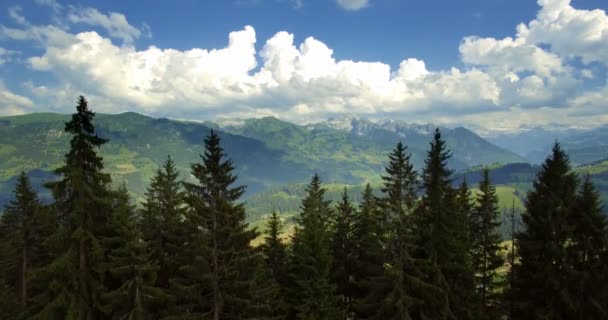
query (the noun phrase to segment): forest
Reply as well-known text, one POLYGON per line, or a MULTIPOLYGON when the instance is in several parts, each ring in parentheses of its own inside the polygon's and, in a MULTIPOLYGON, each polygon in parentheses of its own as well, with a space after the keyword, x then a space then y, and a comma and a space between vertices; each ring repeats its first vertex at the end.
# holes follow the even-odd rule
POLYGON ((50 204, 42 202, 25 173, 20 174, 12 199, 3 212, 0 223, 0 319, 68 319, 72 320, 125 319, 276 319, 325 320, 376 319, 608 319, 608 226, 599 194, 590 178, 574 172, 567 154, 557 142, 541 166, 525 199, 520 227, 508 242, 501 239, 501 217, 496 190, 487 168, 482 168, 479 185, 468 185, 465 178, 458 188, 453 186, 454 173, 447 164, 451 155, 439 129, 435 129, 421 172, 416 172, 407 146, 398 141, 387 157, 379 194, 367 185, 356 203, 346 189, 337 204, 327 200, 321 177, 315 173, 307 187, 292 234, 282 233, 284 221, 278 211, 269 212, 265 228, 250 227, 242 198, 247 186, 236 185, 236 169, 215 131, 201 138, 200 161, 191 164, 190 177, 180 175, 170 154, 149 183, 142 203, 135 203, 125 185, 113 188, 110 174, 106 173, 98 148, 112 142, 97 134, 94 125, 95 114, 81 95, 71 121, 65 123, 65 133, 70 136, 69 149, 54 181, 45 185, 54 198, 50 204))

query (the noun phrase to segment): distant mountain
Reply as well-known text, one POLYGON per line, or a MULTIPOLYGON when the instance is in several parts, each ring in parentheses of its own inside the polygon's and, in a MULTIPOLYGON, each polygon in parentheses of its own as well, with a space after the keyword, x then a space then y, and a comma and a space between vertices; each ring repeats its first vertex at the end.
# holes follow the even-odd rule
POLYGON ((554 141, 557 139, 568 153, 573 164, 580 165, 596 162, 603 159, 608 158, 608 125, 588 130, 578 130, 560 131, 559 136, 557 132, 551 141, 547 141, 543 144, 539 143, 539 147, 534 151, 530 152, 525 156, 528 160, 534 163, 539 163, 543 161, 547 153, 549 152, 554 141))
MULTIPOLYGON (((394 145, 395 141, 401 141, 406 144, 413 155, 415 166, 421 167, 429 143, 436 126, 432 124, 412 124, 397 120, 384 120, 376 123, 368 120, 350 116, 337 118, 306 126, 318 130, 336 130, 367 138, 380 145, 394 145)), ((468 129, 461 127, 453 128, 439 127, 453 155, 450 166, 455 169, 460 169, 482 164, 526 162, 524 158, 508 150, 494 145, 468 129)))
POLYGON ((553 128, 535 127, 522 128, 521 130, 489 134, 482 136, 487 140, 501 147, 512 151, 522 156, 526 157, 530 155, 534 158, 535 162, 541 162, 548 151, 546 147, 558 140, 560 141, 575 134, 583 132, 583 130, 557 127, 553 128), (540 155, 541 159, 537 159, 536 153, 540 155))
POLYGON ((505 148, 525 157, 529 162, 536 163, 541 163, 550 151, 553 143, 558 140, 570 156, 571 161, 576 165, 581 165, 597 161, 608 157, 608 124, 594 129, 585 129, 554 127, 550 128, 536 127, 525 128, 521 130, 514 132, 497 133, 484 135, 485 139, 501 147, 505 148))
MULTIPOLYGON (((272 118, 252 119, 226 119, 221 121, 200 123, 151 118, 137 113, 125 113, 116 115, 97 114, 96 121, 97 134, 111 141, 101 149, 106 169, 117 183, 125 182, 135 197, 140 198, 159 165, 171 154, 184 177, 189 178, 189 164, 198 160, 202 149, 202 141, 212 128, 219 131, 226 152, 235 162, 240 184, 247 184, 249 194, 279 185, 306 182, 315 171, 327 182, 355 184, 378 181, 388 153, 400 139, 408 145, 417 169, 422 166, 434 126, 430 124, 421 126, 392 121, 377 123, 362 119, 350 119, 350 125, 345 121, 333 120, 312 125, 302 126, 272 118)), ((60 165, 67 150, 69 137, 63 131, 65 121, 69 119, 69 115, 41 113, 0 118, 0 206, 9 199, 15 176, 22 170, 29 172, 38 188, 45 181, 54 178, 50 172, 60 165)), ((492 144, 465 128, 443 129, 443 133, 454 155, 450 166, 459 170, 470 166, 496 163, 522 162, 523 158, 492 144)))

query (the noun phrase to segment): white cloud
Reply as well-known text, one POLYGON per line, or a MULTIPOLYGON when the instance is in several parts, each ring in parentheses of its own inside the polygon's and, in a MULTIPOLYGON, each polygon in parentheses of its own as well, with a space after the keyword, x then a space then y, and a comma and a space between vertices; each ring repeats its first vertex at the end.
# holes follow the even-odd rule
POLYGON ((369 5, 369 0, 336 0, 339 5, 343 8, 347 10, 354 11, 356 11, 366 7, 369 5))
POLYGON ((4 64, 9 61, 10 61, 11 57, 19 53, 16 51, 10 50, 0 47, 0 66, 4 64))
POLYGON ((608 17, 604 10, 579 10, 572 7, 569 0, 537 0, 541 8, 536 18, 527 25, 521 23, 518 27, 518 36, 528 43, 535 44, 548 44, 553 52, 567 58, 581 57, 585 63, 595 61, 608 64, 608 17))
POLYGON ((55 13, 59 13, 63 8, 63 6, 59 4, 56 0, 35 0, 35 3, 41 6, 46 6, 52 9, 55 13))
POLYGON ((17 23, 21 25, 28 25, 29 23, 27 20, 21 13, 22 8, 19 6, 13 6, 8 9, 8 10, 10 18, 12 19, 17 23))
MULTIPOLYGON (((112 38, 119 39, 127 43, 131 43, 142 35, 142 32, 138 29, 129 24, 129 23, 124 15, 120 13, 112 12, 106 15, 93 8, 83 8, 71 7, 70 13, 68 14, 67 19, 72 23, 81 23, 104 28, 112 38)), ((145 25, 149 34, 149 26, 145 25)))
POLYGON ((27 113, 32 111, 34 107, 34 103, 28 98, 14 93, 9 90, 0 82, 0 116, 8 116, 22 114, 27 113))
POLYGON ((572 56, 608 65, 604 51, 591 48, 606 46, 603 42, 592 40, 581 44, 590 47, 587 51, 566 47, 556 35, 548 36, 544 42, 536 40, 541 32, 551 33, 552 28, 565 28, 564 34, 579 36, 603 28, 604 21, 598 11, 578 10, 571 7, 567 1, 542 1, 537 18, 528 24, 519 26, 515 35, 504 39, 465 37, 459 47, 463 66, 442 70, 428 70, 423 59, 405 58, 396 69, 384 62, 337 60, 331 47, 311 36, 300 43, 294 43, 294 35, 282 30, 264 42, 260 51, 256 51, 256 32, 250 25, 229 34, 227 46, 220 48, 177 50, 152 46, 144 49, 136 49, 131 43, 143 33, 130 25, 124 15, 117 13, 103 14, 94 9, 69 13, 70 21, 104 28, 109 33, 109 39, 94 31, 71 33, 54 26, 24 26, 20 28, 0 27, 0 37, 39 42, 45 50, 42 54, 28 58, 29 66, 36 71, 53 73, 59 81, 58 85, 28 83, 27 87, 39 101, 47 101, 49 106, 63 105, 69 112, 71 95, 85 94, 97 110, 104 112, 120 112, 128 109, 158 115, 202 120, 220 116, 248 117, 272 115, 298 122, 306 122, 345 112, 381 118, 389 116, 411 120, 482 127, 489 130, 553 122, 564 124, 581 123, 593 124, 606 120, 606 89, 585 92, 583 82, 594 75, 590 70, 571 63, 572 56), (112 39, 123 40, 119 46, 112 39))

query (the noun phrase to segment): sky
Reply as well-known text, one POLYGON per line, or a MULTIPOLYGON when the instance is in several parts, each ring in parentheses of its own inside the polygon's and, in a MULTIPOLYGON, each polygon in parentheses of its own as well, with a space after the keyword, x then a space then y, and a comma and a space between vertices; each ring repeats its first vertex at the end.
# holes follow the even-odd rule
POLYGON ((449 126, 465 126, 484 132, 510 132, 532 127, 589 128, 608 124, 608 0, 371 0, 127 0, 119 1, 3 0, 0 5, 0 116, 39 112, 72 113, 79 95, 85 95, 92 109, 102 113, 138 112, 152 116, 191 120, 207 120, 272 116, 302 124, 347 114, 372 119, 396 119, 419 123, 429 122, 449 126))

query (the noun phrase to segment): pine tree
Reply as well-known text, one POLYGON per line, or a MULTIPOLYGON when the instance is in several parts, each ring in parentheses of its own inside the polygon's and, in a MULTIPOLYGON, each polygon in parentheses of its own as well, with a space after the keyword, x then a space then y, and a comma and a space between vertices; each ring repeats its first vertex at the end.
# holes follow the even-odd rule
POLYGON ((273 211, 267 222, 265 241, 261 248, 265 262, 261 267, 259 273, 263 284, 255 286, 261 288, 268 298, 266 302, 269 316, 266 318, 275 319, 285 319, 287 308, 284 298, 288 291, 287 284, 287 246, 282 240, 280 236, 283 224, 277 212, 273 211))
POLYGON ((5 214, 1 216, 0 227, 1 232, 0 236, 5 250, 0 251, 1 257, 0 263, 2 274, 11 274, 7 277, 11 290, 21 305, 26 306, 29 300, 28 291, 28 284, 27 277, 37 250, 39 241, 44 240, 37 237, 35 232, 36 214, 40 211, 42 206, 35 191, 33 189, 25 172, 21 172, 14 191, 15 197, 5 209, 5 214))
POLYGON ((576 316, 582 319, 608 319, 608 290, 605 282, 608 278, 608 267, 606 259, 608 252, 608 221, 602 213, 602 207, 596 190, 588 175, 583 182, 570 215, 568 223, 571 228, 571 237, 566 248, 570 267, 573 272, 570 282, 572 287, 572 295, 575 299, 576 316))
POLYGON ((467 183, 466 176, 457 190, 456 197, 456 201, 458 218, 457 222, 460 228, 469 231, 465 233, 461 233, 461 236, 463 236, 462 240, 466 245, 470 247, 472 243, 471 221, 474 208, 474 205, 471 200, 473 199, 471 191, 467 183))
POLYGON ((410 215, 413 211, 418 197, 416 193, 418 189, 417 174, 410 159, 411 155, 407 153, 407 148, 400 141, 389 155, 389 164, 385 169, 386 175, 381 177, 385 185, 381 190, 385 195, 384 201, 381 203, 385 206, 384 210, 388 221, 399 221, 402 215, 410 215))
POLYGON ((173 293, 169 280, 178 270, 181 261, 176 257, 186 240, 184 236, 186 228, 183 221, 186 214, 185 195, 182 182, 174 162, 169 156, 153 178, 145 194, 145 200, 142 204, 141 221, 142 239, 147 245, 150 262, 158 267, 157 274, 154 286, 165 291, 164 299, 156 301, 153 308, 153 312, 157 318, 167 314, 177 297, 172 297, 173 293))
POLYGON ((355 263, 353 235, 355 210, 348 195, 346 187, 342 194, 341 199, 336 206, 335 210, 334 221, 332 222, 330 234, 332 254, 332 280, 336 287, 336 294, 339 295, 341 308, 344 312, 344 316, 349 320, 352 316, 353 311, 352 302, 354 296, 353 275, 355 263))
POLYGON ((456 200, 456 193, 451 184, 452 171, 447 168, 447 161, 451 156, 441 135, 439 129, 436 130, 428 152, 422 177, 424 192, 420 207, 416 212, 414 217, 416 234, 418 246, 422 249, 417 255, 425 262, 423 272, 426 276, 427 281, 443 290, 448 296, 449 306, 446 311, 444 305, 435 306, 442 309, 442 314, 449 314, 452 318, 463 319, 473 318, 471 305, 474 292, 473 273, 471 269, 467 242, 462 240, 467 238, 468 230, 464 229, 459 216, 459 209, 456 200))
POLYGON ((542 165, 533 184, 533 189, 527 194, 526 211, 522 216, 524 230, 516 235, 520 261, 513 269, 515 276, 511 296, 514 300, 514 319, 574 319, 579 317, 575 312, 575 299, 568 290, 568 279, 570 275, 570 268, 567 264, 567 257, 565 247, 569 241, 569 233, 568 218, 576 199, 577 177, 572 173, 568 157, 559 144, 555 143, 551 154, 542 165))
POLYGON ((220 137, 212 131, 205 139, 205 152, 201 157, 202 163, 192 164, 192 175, 197 179, 197 183, 186 183, 187 201, 191 208, 187 215, 187 223, 189 227, 188 244, 184 246, 186 262, 180 269, 176 278, 173 282, 181 291, 186 304, 182 309, 183 314, 192 317, 201 317, 215 320, 224 319, 234 320, 251 318, 253 308, 251 295, 259 260, 250 244, 257 234, 255 230, 250 230, 245 220, 245 211, 242 203, 237 203, 246 188, 242 186, 232 186, 236 180, 233 163, 226 156, 220 144, 220 137))
POLYGON ((383 208, 390 224, 383 230, 388 234, 387 253, 387 264, 383 278, 379 279, 373 296, 382 297, 382 303, 373 319, 404 319, 435 318, 440 319, 445 316, 445 311, 439 306, 446 303, 445 296, 438 286, 428 282, 420 268, 424 261, 417 260, 413 255, 418 249, 413 237, 413 226, 412 221, 417 202, 417 175, 413 168, 406 148, 399 142, 395 148, 389 156, 389 163, 385 170, 387 175, 382 177, 384 184, 383 192, 385 196, 382 200, 383 208))
POLYGON ((26 174, 21 171, 14 191, 15 197, 5 209, 5 213, 1 216, 0 225, 0 285, 3 289, 2 306, 0 306, 0 312, 9 315, 13 318, 17 318, 17 313, 25 311, 29 303, 33 292, 34 296, 40 288, 32 288, 30 276, 33 271, 48 262, 48 256, 43 243, 53 230, 53 226, 47 211, 42 205, 26 174))
POLYGON ((103 261, 105 252, 99 241, 100 237, 108 231, 108 224, 111 208, 110 175, 103 173, 103 162, 96 150, 108 141, 96 135, 93 123, 94 113, 88 109, 86 98, 79 96, 77 110, 66 124, 65 131, 72 135, 69 152, 65 155, 65 164, 54 172, 62 177, 62 180, 48 184, 55 199, 53 206, 60 222, 58 229, 52 236, 58 254, 52 262, 41 270, 40 278, 49 280, 47 290, 36 298, 39 308, 36 318, 49 319, 98 319, 102 317, 102 305, 100 297, 104 291, 101 274, 98 267, 103 261))
POLYGON ((322 188, 319 176, 315 174, 306 190, 306 196, 302 201, 301 212, 297 220, 298 225, 292 238, 291 255, 289 271, 289 293, 288 302, 291 308, 287 318, 291 319, 312 320, 330 320, 342 318, 342 313, 338 306, 338 299, 335 293, 335 288, 331 282, 332 255, 330 248, 330 241, 328 226, 332 212, 329 201, 324 200, 325 189, 322 188))
POLYGON ((355 315, 354 319, 369 319, 376 315, 377 311, 383 303, 384 297, 378 296, 384 293, 382 280, 384 279, 385 245, 383 242, 384 237, 381 222, 378 201, 374 195, 371 186, 367 184, 362 194, 362 201, 354 218, 353 242, 354 250, 353 283, 354 290, 353 301, 353 308, 355 315))
POLYGON ((146 251, 146 245, 141 239, 135 208, 130 202, 130 198, 125 185, 115 192, 110 222, 111 233, 102 239, 105 248, 109 248, 106 261, 102 266, 105 271, 108 291, 103 297, 105 303, 106 319, 121 319, 138 320, 149 319, 153 316, 150 311, 152 304, 159 300, 165 294, 159 289, 154 287, 157 267, 151 264, 149 260, 149 255, 146 251))
POLYGON ((497 288, 499 284, 497 270, 504 265, 504 261, 499 253, 501 249, 501 237, 499 233, 500 222, 499 217, 498 198, 495 187, 490 183, 489 171, 487 168, 483 170, 483 179, 479 185, 479 192, 477 196, 477 204, 472 212, 471 219, 472 242, 471 255, 473 269, 476 275, 476 287, 479 300, 479 305, 480 317, 484 319, 496 319, 500 317, 499 306, 499 298, 497 295, 497 288))

